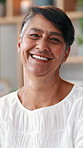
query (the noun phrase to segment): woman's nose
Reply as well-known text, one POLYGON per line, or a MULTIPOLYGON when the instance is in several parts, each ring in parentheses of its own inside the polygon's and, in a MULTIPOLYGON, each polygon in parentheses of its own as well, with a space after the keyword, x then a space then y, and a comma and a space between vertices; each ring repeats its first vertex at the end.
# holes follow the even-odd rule
POLYGON ((49 46, 48 48, 47 40, 43 39, 39 39, 41 40, 37 40, 36 47, 36 49, 38 49, 42 51, 47 51, 45 52, 49 51, 49 46))

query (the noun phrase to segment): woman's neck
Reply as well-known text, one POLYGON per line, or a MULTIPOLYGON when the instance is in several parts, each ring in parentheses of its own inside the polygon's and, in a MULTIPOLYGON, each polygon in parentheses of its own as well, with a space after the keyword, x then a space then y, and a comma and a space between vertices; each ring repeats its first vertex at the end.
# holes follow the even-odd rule
POLYGON ((24 85, 22 89, 21 88, 18 94, 20 100, 23 105, 24 106, 29 109, 32 110, 39 108, 53 105, 61 101, 67 94, 68 92, 69 94, 70 88, 66 89, 65 85, 66 87, 66 84, 68 88, 68 83, 67 83, 61 79, 58 75, 51 77, 51 78, 46 76, 45 78, 45 76, 41 77, 35 77, 30 75, 30 77, 28 74, 28 77, 25 75, 24 85), (65 91, 64 89, 65 86, 65 91))
POLYGON ((49 73, 45 75, 41 76, 35 76, 34 74, 30 73, 27 74, 26 72, 24 75, 24 87, 28 89, 29 88, 31 88, 31 90, 38 91, 43 91, 47 90, 55 85, 55 84, 58 85, 58 84, 61 79, 60 80, 58 69, 56 73, 57 74, 49 74, 49 73))
POLYGON ((57 103, 59 102, 58 97, 58 96, 60 89, 61 80, 59 77, 56 81, 56 79, 50 80, 38 78, 37 81, 35 78, 34 80, 29 78, 30 79, 26 80, 26 82, 24 86, 21 90, 19 94, 19 97, 23 105, 27 108, 31 110, 38 108, 39 108, 52 105, 57 103))

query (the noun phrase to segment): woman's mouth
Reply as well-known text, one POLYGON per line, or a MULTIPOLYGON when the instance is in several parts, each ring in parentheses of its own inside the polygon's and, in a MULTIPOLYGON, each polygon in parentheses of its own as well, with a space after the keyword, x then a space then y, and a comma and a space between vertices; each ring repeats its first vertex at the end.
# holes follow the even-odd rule
POLYGON ((39 60, 46 61, 52 60, 52 58, 48 58, 44 56, 40 55, 32 54, 30 54, 32 58, 39 60))

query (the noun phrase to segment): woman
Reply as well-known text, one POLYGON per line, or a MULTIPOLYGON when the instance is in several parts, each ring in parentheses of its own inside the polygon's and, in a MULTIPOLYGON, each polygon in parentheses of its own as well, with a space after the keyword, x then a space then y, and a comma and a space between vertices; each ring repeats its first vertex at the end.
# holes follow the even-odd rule
POLYGON ((27 14, 24 19, 22 24, 21 33, 18 40, 18 51, 23 65, 24 79, 24 86, 15 92, 9 94, 5 96, 0 99, 0 148, 56 148, 83 148, 83 88, 77 86, 61 79, 59 72, 62 63, 65 62, 70 52, 71 46, 74 40, 74 29, 72 24, 70 20, 66 14, 61 10, 52 6, 43 6, 41 7, 32 7, 28 10, 27 14))

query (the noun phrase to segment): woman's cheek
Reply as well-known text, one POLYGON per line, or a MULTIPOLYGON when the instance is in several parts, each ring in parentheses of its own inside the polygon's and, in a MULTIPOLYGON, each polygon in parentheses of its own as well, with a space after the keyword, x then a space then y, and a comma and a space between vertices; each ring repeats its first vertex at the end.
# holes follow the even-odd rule
POLYGON ((35 42, 30 40, 26 41, 27 40, 23 41, 22 48, 23 49, 26 51, 30 50, 31 49, 35 46, 35 42))
POLYGON ((60 57, 62 55, 62 51, 60 49, 57 49, 53 50, 53 53, 55 57, 60 57))

